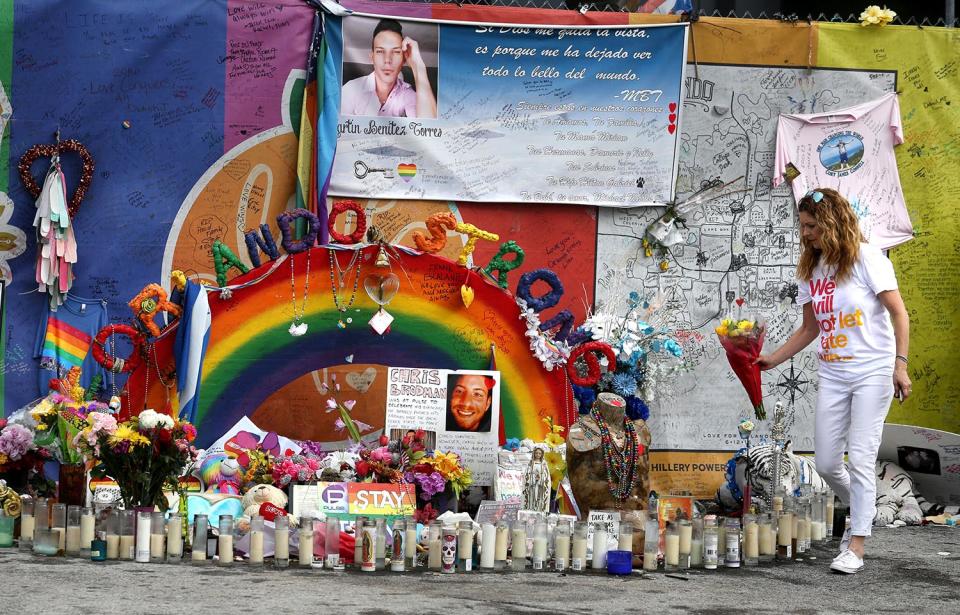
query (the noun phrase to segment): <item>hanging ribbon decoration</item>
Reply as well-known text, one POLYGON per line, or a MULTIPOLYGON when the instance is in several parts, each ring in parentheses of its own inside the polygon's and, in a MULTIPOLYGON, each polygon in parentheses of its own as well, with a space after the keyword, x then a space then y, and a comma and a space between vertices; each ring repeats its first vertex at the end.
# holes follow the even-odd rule
POLYGON ((56 145, 34 145, 19 159, 18 168, 21 180, 27 190, 36 201, 37 211, 33 225, 36 229, 38 244, 36 278, 40 291, 49 293, 51 307, 55 308, 62 305, 74 281, 73 265, 77 263, 77 242, 71 222, 76 215, 92 179, 94 168, 94 160, 85 147, 76 140, 60 141, 58 130, 56 145), (60 166, 60 154, 66 151, 76 152, 82 160, 81 176, 73 195, 68 202, 66 179, 60 166), (37 184, 32 174, 32 166, 36 159, 50 157, 51 162, 42 187, 37 184))

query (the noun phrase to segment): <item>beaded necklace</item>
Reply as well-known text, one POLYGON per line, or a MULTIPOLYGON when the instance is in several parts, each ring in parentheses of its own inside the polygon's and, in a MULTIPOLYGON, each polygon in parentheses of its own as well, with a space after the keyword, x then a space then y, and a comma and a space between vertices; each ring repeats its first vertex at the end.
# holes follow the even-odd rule
POLYGON ((612 438, 608 424, 595 405, 591 410, 591 415, 600 430, 601 446, 604 462, 608 487, 612 496, 621 503, 628 499, 635 487, 638 479, 636 465, 639 455, 638 439, 635 427, 632 420, 625 420, 624 425, 626 437, 623 450, 618 447, 612 438))
POLYGON ((311 256, 312 250, 308 249, 306 252, 306 270, 302 303, 298 313, 294 265, 294 259, 293 255, 289 256, 291 279, 292 307, 293 314, 292 321, 288 331, 292 336, 297 337, 304 335, 306 333, 308 326, 303 320, 307 304, 309 287, 311 256))
MULTIPOLYGON (((344 305, 340 298, 335 279, 335 269, 339 270, 339 263, 335 255, 335 250, 330 249, 328 250, 330 261, 330 282, 331 290, 336 308, 342 314, 337 324, 339 328, 344 329, 351 319, 344 320, 343 315, 353 304, 356 298, 359 281, 359 275, 362 262, 362 258, 356 258, 356 266, 352 291, 348 302, 344 305)), ((342 285, 345 276, 341 275, 340 285, 342 285)), ((349 273, 349 264, 345 273, 349 273)))

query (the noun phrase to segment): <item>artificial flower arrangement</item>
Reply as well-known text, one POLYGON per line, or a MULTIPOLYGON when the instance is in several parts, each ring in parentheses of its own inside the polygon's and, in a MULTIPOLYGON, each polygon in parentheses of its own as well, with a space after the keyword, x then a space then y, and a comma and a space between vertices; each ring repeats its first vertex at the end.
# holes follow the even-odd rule
POLYGON ((81 372, 79 367, 72 367, 64 378, 50 380, 50 394, 30 410, 30 415, 36 423, 36 433, 34 439, 37 446, 48 451, 52 457, 64 464, 79 464, 82 460, 81 452, 75 444, 76 436, 86 425, 86 418, 91 413, 106 413, 110 411, 107 405, 95 400, 99 379, 95 378, 91 386, 86 389, 80 385, 81 372))
POLYGON ((861 26, 875 25, 884 26, 896 19, 897 13, 889 9, 885 5, 882 9, 877 5, 870 5, 860 14, 859 18, 861 22, 861 26))
POLYGON ((95 478, 109 477, 117 482, 126 508, 158 505, 164 510, 167 505, 164 491, 179 491, 179 478, 196 459, 198 451, 192 444, 196 436, 196 429, 191 423, 151 410, 144 410, 138 416, 119 423, 112 415, 95 411, 87 414, 84 428, 79 431, 75 440, 84 458, 92 467, 91 473, 95 478))
POLYGON ((22 410, 15 413, 8 419, 0 419, 0 479, 5 480, 11 488, 15 488, 22 493, 31 492, 38 496, 48 497, 55 493, 56 484, 43 478, 43 464, 51 458, 50 453, 45 449, 37 447, 34 441, 34 422, 27 412, 22 410))
POLYGON ((764 324, 754 319, 741 319, 725 318, 715 330, 732 368, 746 390, 757 419, 762 420, 766 418, 763 400, 760 366, 755 363, 762 350, 766 330, 764 324))
MULTIPOLYGON (((574 382, 574 392, 579 402, 581 413, 588 412, 599 393, 611 391, 625 399, 627 416, 632 420, 649 418, 648 403, 666 390, 666 379, 684 368, 682 347, 676 338, 676 332, 670 327, 660 309, 664 300, 660 294, 651 301, 641 297, 637 291, 631 291, 625 299, 627 310, 623 316, 617 311, 601 308, 588 317, 580 329, 589 333, 593 341, 608 344, 615 358, 615 370, 605 370, 594 387, 579 386, 574 382)), ((621 301, 615 298, 607 303, 611 306, 619 305, 621 301)), ((603 359, 600 366, 609 365, 609 361, 603 359)))
POLYGON ((307 452, 303 452, 296 454, 290 453, 273 460, 270 481, 261 481, 271 483, 280 488, 284 488, 292 484, 308 484, 319 480, 321 476, 323 457, 307 452))

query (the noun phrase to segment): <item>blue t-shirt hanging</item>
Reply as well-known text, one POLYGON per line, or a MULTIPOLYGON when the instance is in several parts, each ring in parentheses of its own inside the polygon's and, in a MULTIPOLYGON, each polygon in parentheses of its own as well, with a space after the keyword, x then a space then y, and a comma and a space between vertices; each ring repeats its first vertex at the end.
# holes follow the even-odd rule
POLYGON ((34 358, 40 359, 38 383, 40 396, 49 393, 49 379, 64 377, 73 366, 80 366, 82 371, 81 384, 86 388, 96 374, 100 374, 105 386, 106 380, 105 371, 95 360, 91 351, 95 336, 108 322, 106 301, 85 299, 69 294, 62 305, 55 311, 46 310, 43 314, 38 330, 34 358))

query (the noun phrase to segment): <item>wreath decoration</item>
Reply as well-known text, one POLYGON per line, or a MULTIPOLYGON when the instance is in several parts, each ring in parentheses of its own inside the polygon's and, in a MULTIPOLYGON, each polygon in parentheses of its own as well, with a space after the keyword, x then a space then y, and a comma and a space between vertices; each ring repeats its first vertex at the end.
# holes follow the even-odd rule
POLYGON ((616 356, 613 350, 608 344, 598 341, 591 341, 576 347, 571 353, 567 365, 567 371, 572 383, 582 387, 594 387, 601 378, 600 364, 596 354, 602 354, 608 361, 607 371, 612 372, 616 370, 616 356), (586 365, 587 372, 586 376, 580 376, 577 370, 576 361, 582 357, 586 365))
POLYGON ((99 331, 95 337, 92 349, 93 356, 97 363, 112 373, 129 373, 136 369, 142 361, 142 350, 146 341, 144 334, 132 326, 124 324, 112 324, 106 326, 99 331), (107 339, 114 334, 125 335, 132 341, 133 349, 126 359, 107 355, 106 350, 107 339))
POLYGON ((74 152, 80 156, 82 163, 82 170, 78 184, 68 203, 68 212, 71 220, 77 215, 78 211, 92 180, 95 167, 94 159, 85 146, 76 140, 71 139, 54 144, 41 144, 35 145, 26 151, 21 157, 18 163, 18 168, 21 180, 24 186, 34 199, 38 198, 42 189, 33 176, 31 169, 35 161, 41 158, 50 158, 64 152, 74 152))

